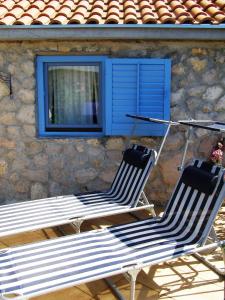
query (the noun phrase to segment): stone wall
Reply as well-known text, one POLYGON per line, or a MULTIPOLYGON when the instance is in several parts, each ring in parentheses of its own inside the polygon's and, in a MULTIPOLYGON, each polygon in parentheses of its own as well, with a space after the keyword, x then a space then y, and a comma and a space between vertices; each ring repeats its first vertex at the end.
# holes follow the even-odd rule
MULTIPOLYGON (((90 42, 86 41, 60 42, 42 42, 26 42, 0 43, 0 201, 8 203, 15 201, 79 192, 108 187, 117 169, 125 143, 125 138, 75 139, 43 139, 37 138, 36 128, 35 87, 36 82, 35 73, 35 58, 37 54, 109 55, 115 57, 129 57, 172 58, 171 116, 173 120, 184 118, 216 119, 221 121, 225 121, 225 43, 154 42, 146 41, 132 41, 128 42, 118 41, 112 41, 90 42)), ((185 140, 185 128, 178 128, 171 133, 159 163, 155 169, 147 185, 147 195, 156 203, 165 203, 178 175, 176 168, 181 157, 181 150, 185 140)), ((188 152, 188 158, 195 156, 207 157, 216 136, 202 130, 194 131, 193 141, 188 152)), ((142 138, 138 141, 147 146, 156 147, 160 139, 142 138)))

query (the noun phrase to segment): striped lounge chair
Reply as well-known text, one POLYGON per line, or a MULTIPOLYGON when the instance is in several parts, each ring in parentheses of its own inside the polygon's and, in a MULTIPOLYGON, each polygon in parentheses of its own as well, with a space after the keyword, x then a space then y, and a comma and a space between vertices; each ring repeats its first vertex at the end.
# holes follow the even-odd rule
POLYGON ((148 209, 155 216, 153 204, 149 204, 148 200, 143 191, 145 184, 154 165, 156 155, 155 151, 139 145, 134 145, 124 152, 122 161, 110 189, 104 192, 96 192, 74 195, 62 196, 29 201, 7 205, 0 206, 0 236, 5 236, 20 233, 26 231, 33 230, 71 223, 79 233, 81 224, 85 220, 116 214, 130 212, 142 209, 148 209))
POLYGON ((123 225, 115 226, 105 229, 82 233, 41 242, 2 250, 0 257, 0 292, 3 299, 12 299, 13 295, 17 299, 27 299, 64 288, 104 278, 118 274, 123 274, 131 281, 131 300, 135 299, 135 283, 137 274, 142 268, 182 256, 200 252, 204 249, 225 245, 225 241, 220 242, 209 245, 205 245, 206 240, 225 195, 224 172, 222 168, 197 160, 183 171, 162 217, 143 220, 123 225))

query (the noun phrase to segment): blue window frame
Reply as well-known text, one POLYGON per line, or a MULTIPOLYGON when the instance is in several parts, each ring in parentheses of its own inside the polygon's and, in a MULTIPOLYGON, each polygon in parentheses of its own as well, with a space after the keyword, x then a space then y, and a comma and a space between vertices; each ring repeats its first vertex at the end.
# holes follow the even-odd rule
MULTIPOLYGON (((40 137, 67 137, 71 136, 84 137, 100 137, 106 135, 128 135, 132 130, 134 120, 126 117, 127 113, 134 114, 138 114, 150 117, 165 119, 169 119, 170 105, 170 89, 171 63, 169 59, 155 59, 135 58, 127 59, 123 58, 119 59, 102 56, 37 56, 37 79, 38 131, 40 137), (85 113, 82 111, 85 106, 85 113), (91 114, 89 111, 91 106, 91 114)), ((159 136, 164 135, 164 126, 160 124, 151 124, 143 122, 136 123, 134 135, 159 136)))
POLYGON ((95 136, 102 136, 103 132, 103 119, 104 113, 103 96, 104 92, 103 89, 104 57, 91 57, 57 56, 37 56, 37 67, 38 125, 39 136, 44 137, 95 136), (91 90, 95 87, 96 98, 95 113, 88 114, 88 111, 93 111, 93 99, 89 99, 94 92, 91 90), (95 76, 95 84, 93 84, 94 81, 93 76, 95 76))

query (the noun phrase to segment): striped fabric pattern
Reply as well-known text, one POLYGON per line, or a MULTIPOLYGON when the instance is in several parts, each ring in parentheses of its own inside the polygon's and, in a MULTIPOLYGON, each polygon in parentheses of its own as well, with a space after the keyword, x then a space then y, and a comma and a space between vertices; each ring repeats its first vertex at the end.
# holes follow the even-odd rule
POLYGON ((39 229, 54 226, 70 223, 76 218, 85 220, 116 213, 122 213, 132 208, 136 207, 142 191, 152 169, 156 155, 156 151, 137 145, 133 145, 132 149, 138 150, 149 155, 148 161, 145 168, 142 169, 134 166, 122 160, 119 168, 110 189, 108 191, 104 192, 87 193, 82 195, 70 195, 23 202, 14 204, 6 205, 0 207, 0 236, 5 236, 31 230, 39 229))
MULTIPOLYGON (((9 293, 15 293, 29 297, 40 295, 63 288, 126 272, 134 267, 141 268, 148 265, 153 265, 182 255, 189 254, 204 243, 225 196, 224 170, 213 165, 208 172, 218 175, 217 183, 212 194, 208 195, 189 185, 185 184, 182 175, 161 219, 148 219, 123 225, 111 227, 107 229, 83 233, 13 248, 1 252, 0 259, 0 290, 2 295, 9 293)), ((197 160, 193 164, 201 169, 205 164, 197 160)))

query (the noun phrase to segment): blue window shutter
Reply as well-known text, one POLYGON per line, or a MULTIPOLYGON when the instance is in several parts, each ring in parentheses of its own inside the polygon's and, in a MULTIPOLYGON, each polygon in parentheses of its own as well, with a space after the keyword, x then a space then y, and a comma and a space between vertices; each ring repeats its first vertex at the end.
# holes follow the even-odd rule
MULTIPOLYGON (((170 97, 170 60, 166 59, 110 59, 107 61, 106 72, 107 79, 106 90, 106 135, 127 135, 131 133, 133 126, 134 120, 126 117, 126 113, 133 114, 138 114, 149 117, 164 119, 169 119, 170 97)), ((164 126, 159 124, 147 123, 137 121, 136 124, 134 135, 159 136, 164 134, 164 126)))

